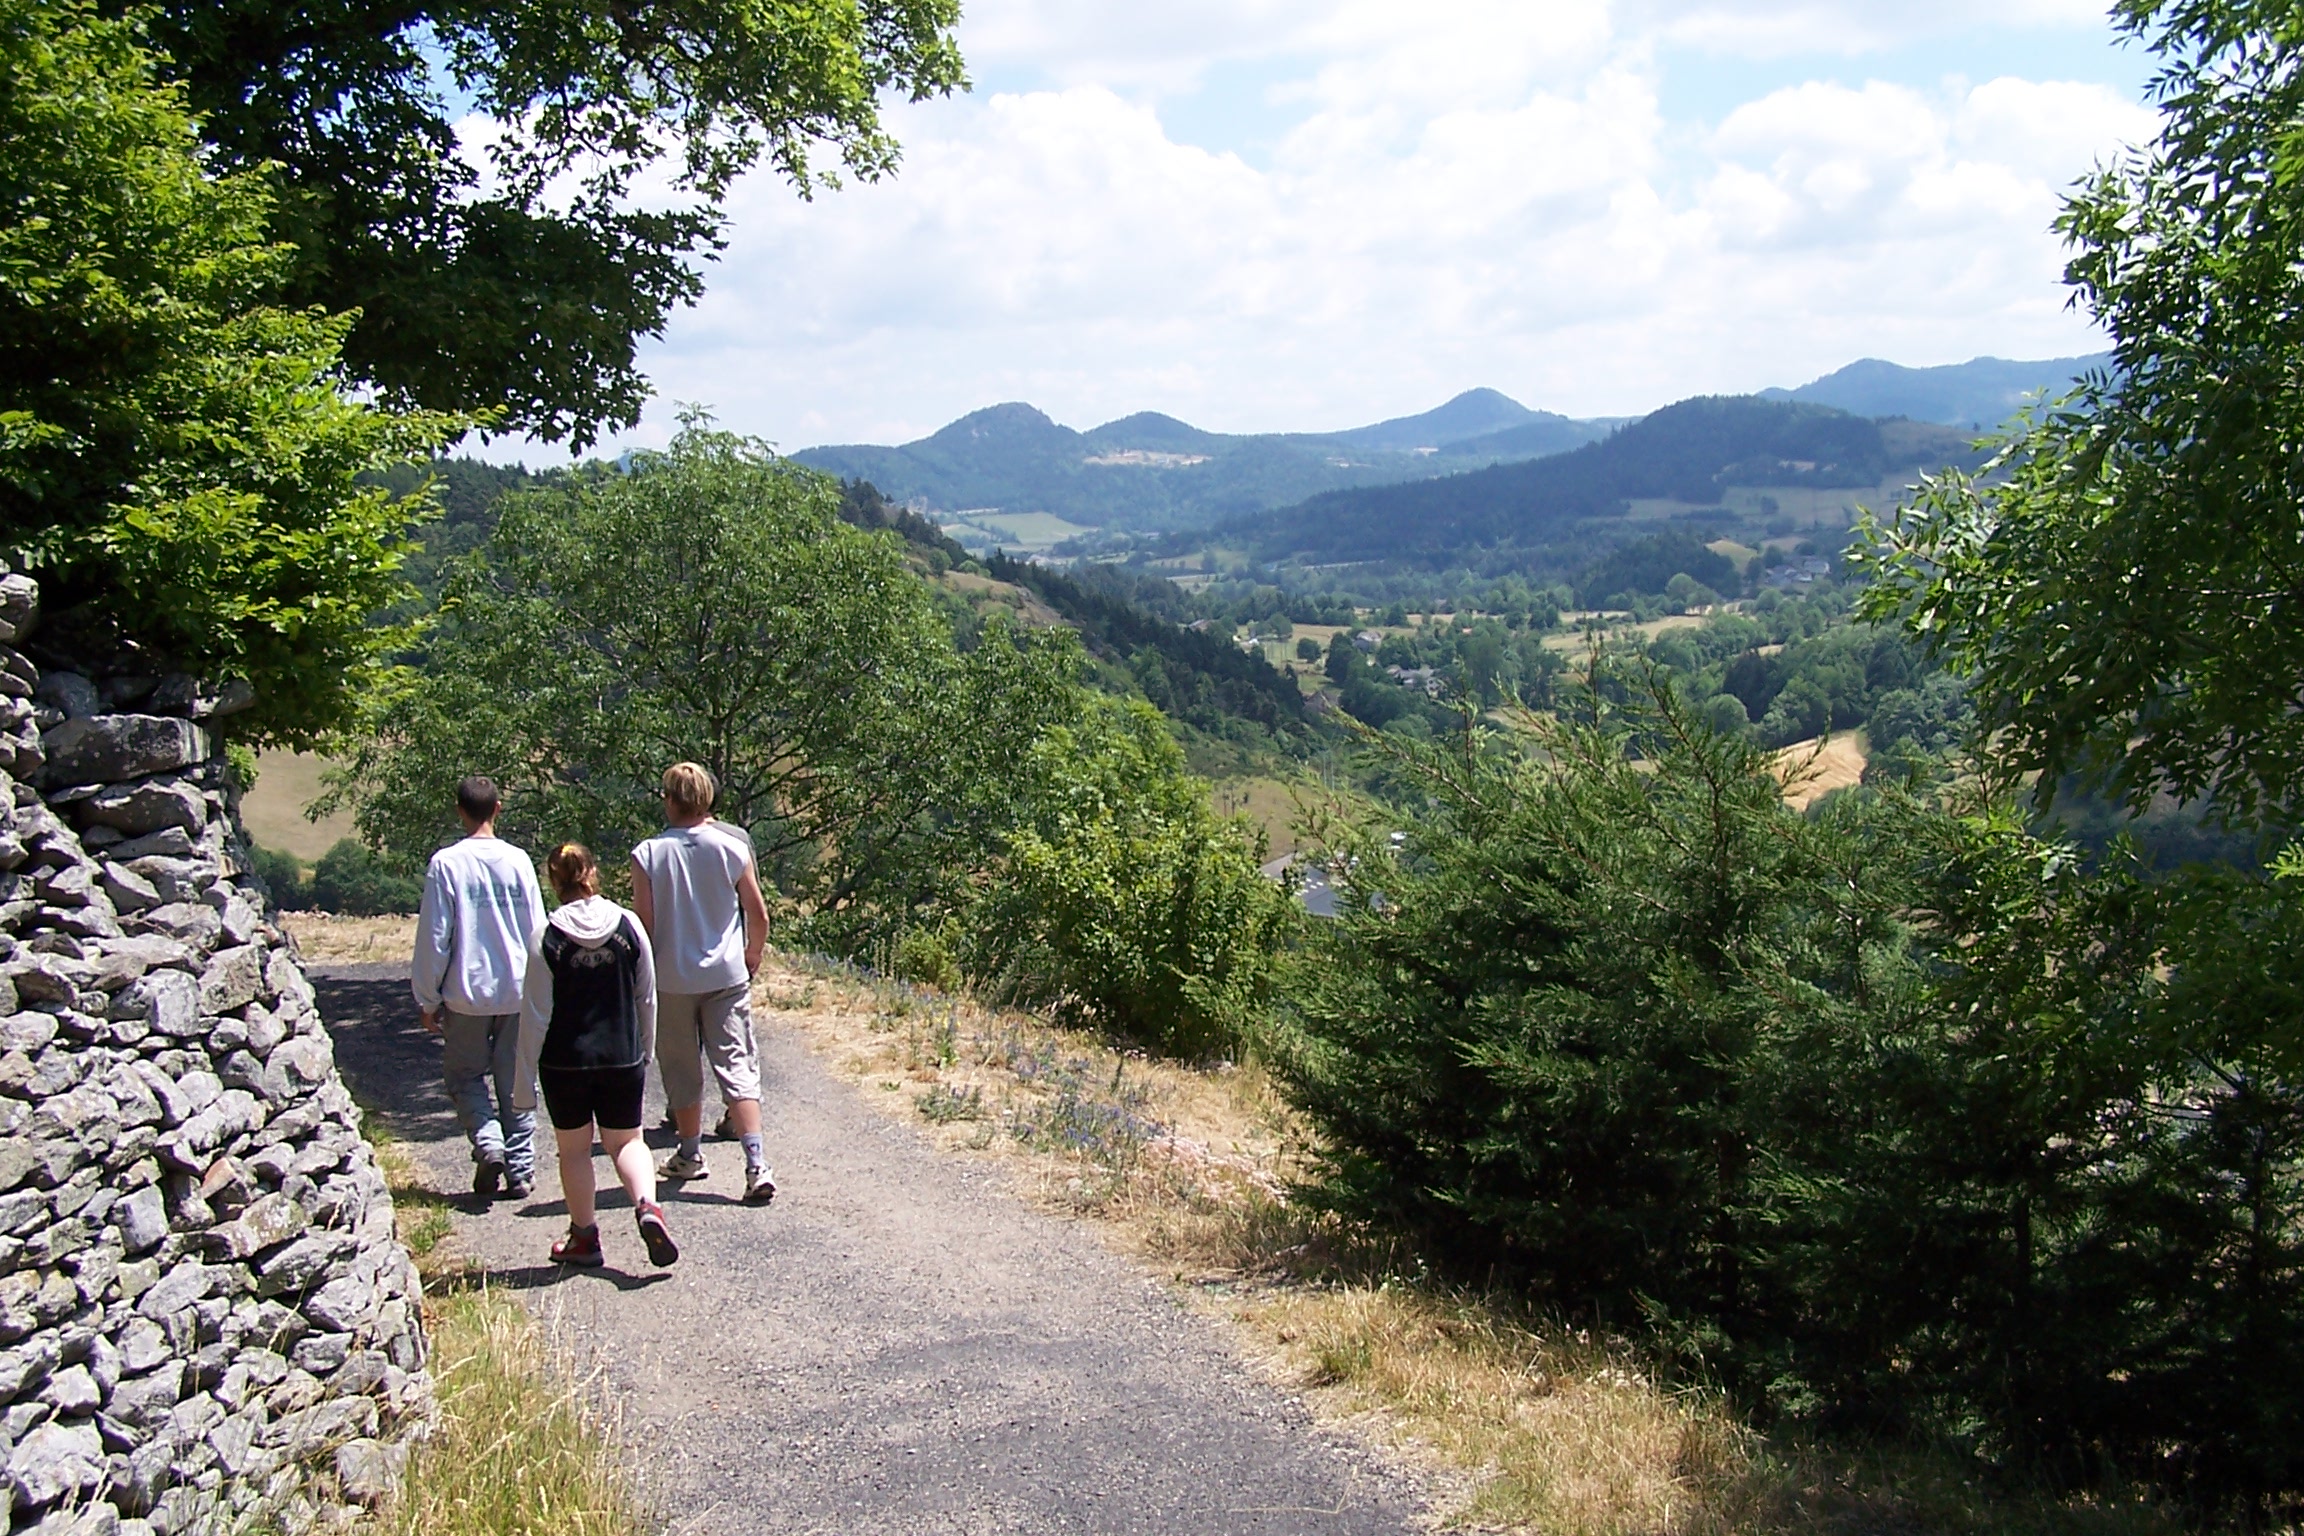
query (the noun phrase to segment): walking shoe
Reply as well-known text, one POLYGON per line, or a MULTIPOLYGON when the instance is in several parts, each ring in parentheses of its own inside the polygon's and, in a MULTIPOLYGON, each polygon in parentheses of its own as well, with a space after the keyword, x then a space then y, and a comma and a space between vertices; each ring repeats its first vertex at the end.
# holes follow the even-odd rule
POLYGON ((713 1134, 717 1140, 730 1141, 739 1139, 739 1134, 735 1127, 731 1114, 725 1111, 715 1125, 713 1134))
POLYGON ((663 1180, 684 1181, 701 1179, 708 1176, 708 1166, 701 1157, 692 1157, 676 1151, 658 1170, 658 1178, 663 1180))
POLYGON ((504 1187, 505 1194, 512 1200, 525 1200, 533 1193, 533 1180, 517 1175, 507 1175, 504 1187))
POLYGON ((653 1201, 639 1203, 636 1216, 639 1232, 652 1263, 659 1267, 666 1267, 676 1263, 680 1252, 669 1233, 661 1206, 653 1201))
POLYGON ((475 1166, 472 1188, 474 1195, 482 1199, 493 1198, 505 1173, 505 1166, 501 1158, 483 1157, 475 1166))
POLYGON ((553 1262, 572 1267, 600 1267, 604 1262, 598 1226, 578 1227, 572 1223, 566 1236, 552 1245, 549 1256, 553 1262))
POLYGON ((748 1204, 765 1205, 773 1201, 777 1191, 772 1169, 764 1165, 747 1171, 746 1184, 743 1200, 748 1204))

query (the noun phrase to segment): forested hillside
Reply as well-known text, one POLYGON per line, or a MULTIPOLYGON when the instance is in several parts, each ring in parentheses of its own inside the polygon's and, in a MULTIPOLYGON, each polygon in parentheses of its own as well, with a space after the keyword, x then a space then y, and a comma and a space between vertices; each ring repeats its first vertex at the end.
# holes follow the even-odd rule
POLYGON ((1543 555, 1550 546, 1588 547, 1594 535, 1578 526, 1623 516, 1632 501, 1650 498, 1713 504, 1730 485, 1792 489, 1872 487, 1894 472, 1974 460, 1964 438, 1948 430, 1912 429, 1889 435, 1874 421, 1820 406, 1743 397, 1703 397, 1672 405, 1570 453, 1404 485, 1328 493, 1281 511, 1232 521, 1211 537, 1244 547, 1259 559, 1315 563, 1386 560, 1460 564, 1475 550, 1524 549, 1541 567, 1558 569, 1569 562, 1543 555))
POLYGON ((1138 413, 1083 432, 1062 426, 1029 404, 1011 403, 975 411, 924 439, 897 447, 825 446, 796 452, 795 460, 846 479, 870 481, 895 500, 919 502, 941 515, 976 509, 1052 514, 1089 527, 1142 532, 1196 527, 1299 500, 1323 490, 1425 478, 1453 469, 1565 451, 1598 436, 1602 427, 1524 408, 1493 390, 1472 391, 1428 413, 1331 434, 1234 435, 1209 432, 1155 412, 1138 413))

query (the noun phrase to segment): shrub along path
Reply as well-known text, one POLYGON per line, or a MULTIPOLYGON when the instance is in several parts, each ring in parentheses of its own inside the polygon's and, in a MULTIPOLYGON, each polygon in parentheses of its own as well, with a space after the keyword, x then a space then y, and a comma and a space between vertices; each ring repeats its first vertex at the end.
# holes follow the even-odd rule
MULTIPOLYGON (((1214 1329, 1078 1227, 1031 1210, 983 1171, 937 1155, 919 1134, 863 1103, 767 1015, 763 1030, 767 1131, 783 1192, 766 1211, 735 1203, 742 1158, 733 1144, 707 1142, 712 1174, 665 1201, 684 1256, 671 1272, 649 1270, 605 1159, 597 1159, 609 1268, 564 1275, 543 1258, 566 1218, 547 1151, 535 1197, 459 1218, 454 1241, 500 1284, 522 1289, 580 1357, 603 1371, 662 1525, 674 1533, 1044 1533, 1401 1533, 1418 1527, 1416 1490, 1361 1450, 1318 1431, 1304 1407, 1253 1375, 1214 1329)), ((403 1139, 441 1192, 468 1190, 470 1167, 438 1083, 438 1046, 417 1027, 401 968, 316 965, 312 975, 348 1081, 403 1139)))

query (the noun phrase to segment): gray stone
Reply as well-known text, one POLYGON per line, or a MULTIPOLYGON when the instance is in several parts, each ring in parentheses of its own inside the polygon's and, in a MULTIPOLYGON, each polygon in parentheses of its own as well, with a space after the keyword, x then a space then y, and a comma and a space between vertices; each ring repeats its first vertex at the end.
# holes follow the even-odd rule
MULTIPOLYGON (((221 915, 207 905, 170 896, 169 890, 163 890, 164 905, 136 914, 135 924, 147 933, 156 933, 202 949, 213 946, 222 933, 221 915)), ((138 871, 150 878, 152 866, 177 864, 182 861, 147 860, 141 861, 146 868, 138 871)), ((173 890, 181 887, 176 874, 167 874, 173 890)), ((156 889, 161 881, 154 879, 156 889)))
POLYGON ((286 949, 272 951, 267 962, 267 989, 277 998, 279 1010, 283 1017, 298 1018, 309 1016, 314 1010, 315 995, 301 968, 286 949))
POLYGON ((34 1525, 24 1529, 20 1536, 125 1536, 124 1524, 117 1509, 109 1503, 96 1503, 80 1509, 55 1511, 34 1525))
POLYGON ((303 1231, 308 1222, 304 1211, 291 1197, 275 1192, 255 1200, 237 1218, 209 1231, 202 1238, 212 1251, 232 1260, 245 1260, 293 1238, 303 1231))
POLYGON ((344 1364, 329 1380, 331 1390, 339 1394, 361 1393, 370 1395, 386 1384, 391 1369, 389 1360, 383 1353, 373 1350, 364 1350, 351 1355, 344 1364))
POLYGON ((170 1419, 182 1396, 186 1373, 184 1362, 170 1358, 150 1374, 127 1378, 115 1388, 109 1407, 110 1416, 140 1428, 156 1428, 170 1419))
POLYGON ((137 1312, 148 1319, 164 1322, 169 1316, 208 1296, 217 1278, 215 1271, 205 1264, 195 1261, 187 1261, 168 1269, 150 1290, 146 1291, 137 1303, 137 1312))
POLYGON ((53 1375, 42 1394, 43 1400, 51 1404, 63 1418, 75 1418, 93 1414, 102 1404, 102 1395, 91 1372, 84 1365, 75 1365, 53 1375))
POLYGON ((196 969, 194 952, 183 943, 157 934, 146 934, 99 941, 95 945, 99 958, 117 957, 141 967, 137 974, 162 969, 196 969))
POLYGON ((95 684, 80 674, 66 671, 48 672, 39 678, 31 696, 38 702, 54 709, 67 718, 91 716, 104 712, 103 701, 95 684))
POLYGON ((160 1267, 157 1261, 148 1259, 121 1264, 116 1283, 123 1301, 132 1303, 145 1294, 158 1282, 160 1267))
POLYGON ((19 1051, 35 1053, 43 1049, 55 1038, 58 1028, 57 1017, 51 1013, 24 1011, 0 1019, 0 1051, 19 1051))
POLYGON ((106 850, 106 857, 122 863, 152 857, 189 858, 196 852, 196 845, 190 832, 180 825, 170 825, 153 832, 124 841, 106 850))
MULTIPOLYGON (((276 1014, 259 1003, 250 1005, 245 1014, 247 1029, 246 1041, 249 1050, 259 1057, 265 1057, 289 1035, 289 1026, 276 1014)), ((268 980, 273 968, 268 966, 267 972, 268 980)))
POLYGON ((335 1462, 339 1488, 346 1497, 364 1505, 369 1505, 391 1498, 397 1491, 407 1466, 408 1448, 405 1443, 394 1444, 361 1437, 337 1447, 335 1462))
POLYGON ((127 986, 117 996, 110 1011, 115 1018, 141 1019, 152 1031, 175 1038, 187 1038, 199 1032, 200 987, 195 978, 180 970, 153 971, 127 986))
POLYGON ((104 895, 113 897, 113 906, 122 912, 143 912, 145 908, 159 906, 159 888, 127 865, 104 863, 104 895))
POLYGON ((307 1299, 302 1309, 306 1317, 322 1330, 350 1333, 366 1322, 375 1311, 378 1299, 373 1284, 351 1275, 344 1275, 328 1282, 307 1299))
POLYGON ((218 951, 203 971, 199 983, 199 1001, 201 1012, 219 1015, 243 1007, 255 1000, 264 980, 264 953, 257 945, 245 945, 218 951))
POLYGON ((43 773, 54 784, 112 784, 192 766, 207 760, 211 749, 206 731, 184 719, 142 714, 115 714, 70 719, 43 734, 41 744, 47 760, 43 773))
POLYGON ((142 782, 109 786, 79 804, 78 813, 83 822, 103 825, 134 837, 173 827, 195 835, 207 824, 209 806, 197 787, 177 779, 155 779, 142 782))
POLYGON ((145 1318, 131 1318, 118 1337, 123 1368, 132 1375, 150 1371, 168 1359, 168 1346, 164 1331, 156 1322, 145 1318))
POLYGON ((40 610, 40 588, 31 578, 18 574, 9 574, 0 578, 0 642, 12 644, 22 639, 36 624, 40 610))
POLYGON ((350 1335, 342 1332, 310 1334, 296 1345, 291 1356, 293 1366, 317 1376, 330 1375, 341 1367, 350 1354, 352 1343, 350 1335))
POLYGON ((332 1048, 328 1035, 299 1035, 280 1044, 266 1061, 266 1083, 268 1095, 277 1100, 300 1094, 305 1089, 326 1079, 334 1068, 332 1048))
POLYGON ((225 1090, 219 1078, 213 1073, 198 1069, 184 1071, 174 1082, 189 1113, 196 1113, 207 1108, 221 1098, 225 1090))
POLYGON ((340 1250, 340 1240, 333 1234, 314 1234, 297 1240, 259 1265, 256 1289, 259 1295, 276 1296, 303 1291, 324 1272, 340 1250))
POLYGON ((42 1510, 100 1484, 104 1470, 104 1452, 94 1424, 62 1424, 50 1422, 33 1429, 16 1446, 8 1459, 8 1477, 20 1509, 42 1510))
POLYGON ((139 1060, 128 1068, 156 1102, 162 1127, 175 1128, 196 1111, 176 1080, 152 1063, 139 1060))
POLYGON ((158 1246, 168 1236, 168 1222, 161 1192, 156 1188, 148 1186, 132 1193, 115 1206, 114 1218, 121 1232, 123 1248, 130 1256, 140 1256, 158 1246))
POLYGON ((311 1407, 277 1420, 264 1436, 290 1459, 301 1459, 349 1439, 374 1436, 379 1414, 374 1399, 362 1396, 325 1399, 311 1407))
POLYGON ((40 869, 34 879, 34 892, 45 905, 54 908, 81 908, 89 906, 100 889, 97 867, 92 863, 77 862, 40 869))
POLYGON ((0 970, 13 985, 19 1000, 63 1003, 68 1006, 77 1002, 80 983, 88 971, 84 965, 43 954, 20 955, 0 970))

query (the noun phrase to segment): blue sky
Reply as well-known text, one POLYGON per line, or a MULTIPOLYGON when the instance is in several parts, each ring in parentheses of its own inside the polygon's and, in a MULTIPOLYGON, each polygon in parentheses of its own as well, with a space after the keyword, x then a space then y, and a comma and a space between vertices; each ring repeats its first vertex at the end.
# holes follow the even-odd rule
POLYGON ((1797 383, 1864 355, 1918 364, 2092 351, 2098 339, 2065 302, 2051 220, 2062 190, 2098 159, 2151 135, 2148 54, 2116 43, 2100 8, 2081 0, 1337 0, 976 0, 961 25, 975 90, 948 101, 889 109, 907 156, 895 179, 800 200, 767 175, 743 184, 709 296, 644 355, 660 399, 628 443, 661 442, 679 401, 782 445, 911 439, 974 407, 1021 398, 1078 427, 1155 409, 1219 430, 1327 429, 1423 409, 1474 385, 1572 415, 1630 415, 1691 394, 1797 383))

